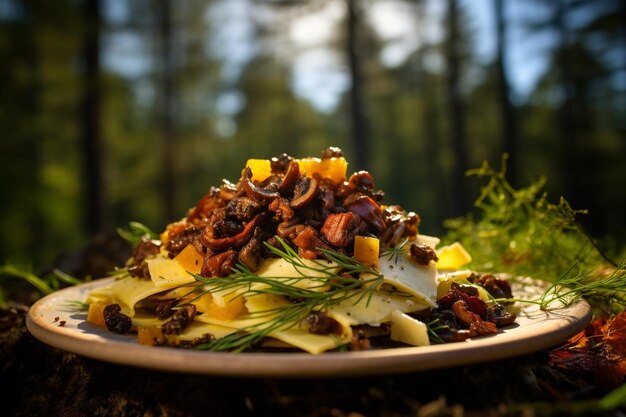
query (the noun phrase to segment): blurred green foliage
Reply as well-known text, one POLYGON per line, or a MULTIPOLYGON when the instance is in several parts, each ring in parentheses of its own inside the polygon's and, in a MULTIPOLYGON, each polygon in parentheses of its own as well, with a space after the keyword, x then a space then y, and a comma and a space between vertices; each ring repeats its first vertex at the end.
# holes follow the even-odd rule
MULTIPOLYGON (((321 110, 295 92, 292 79, 295 51, 287 36, 289 25, 329 3, 317 0, 289 6, 271 2, 248 2, 251 57, 235 72, 218 50, 215 26, 229 27, 233 21, 205 18, 225 3, 221 1, 175 3, 171 11, 176 38, 175 96, 166 98, 163 87, 164 77, 159 40, 159 14, 150 1, 116 2, 128 11, 120 16, 103 11, 101 27, 101 113, 104 214, 102 230, 112 230, 135 219, 158 231, 174 219, 166 217, 163 187, 163 102, 169 99, 175 101, 175 209, 181 216, 224 177, 236 181, 247 157, 266 158, 285 152, 298 156, 316 155, 329 144, 343 148, 349 161, 355 160, 346 91, 335 109, 321 110), (110 60, 129 61, 134 50, 123 49, 129 37, 141 44, 140 71, 121 72, 110 60), (238 105, 224 111, 224 97, 235 97, 238 105), (251 18, 257 11, 271 18, 251 18)), ((89 186, 82 167, 84 157, 80 141, 83 87, 83 40, 87 30, 94 30, 83 18, 80 2, 65 0, 54 3, 9 1, 0 14, 0 157, 2 161, 0 212, 0 261, 42 266, 51 262, 60 253, 82 246, 88 239, 85 215, 85 190, 89 186)), ((626 228, 626 179, 623 88, 616 80, 626 70, 605 56, 624 56, 624 30, 614 23, 624 8, 619 2, 566 2, 566 11, 544 4, 543 22, 511 17, 507 25, 532 33, 549 32, 554 40, 567 32, 567 39, 539 52, 549 65, 528 99, 515 104, 521 142, 514 155, 518 160, 516 177, 527 184, 545 175, 550 195, 563 195, 576 207, 590 209, 584 221, 595 237, 622 243, 626 228), (574 16, 582 10, 587 18, 583 23, 560 27, 558 12, 574 16)), ((395 67, 387 65, 380 59, 385 43, 365 18, 357 29, 371 156, 368 167, 387 196, 384 202, 397 203, 422 215, 422 233, 441 234, 443 219, 464 214, 451 203, 455 183, 451 171, 457 160, 450 143, 451 130, 445 65, 432 64, 444 60, 445 37, 423 43, 395 67)), ((502 153, 500 110, 493 65, 480 62, 475 51, 474 25, 466 10, 461 10, 462 96, 468 144, 468 167, 479 166, 483 160, 497 161, 502 153)), ((329 54, 344 56, 343 18, 324 48, 329 54)), ((424 1, 404 1, 421 19, 425 18, 424 1)), ((469 197, 479 194, 478 184, 468 181, 469 197)))
POLYGON ((506 158, 503 158, 501 170, 496 170, 486 162, 479 168, 469 171, 468 175, 484 178, 486 182, 474 204, 478 211, 461 217, 446 220, 444 224, 449 231, 446 237, 448 244, 459 239, 473 255, 472 267, 477 270, 509 272, 518 275, 525 276, 534 275, 553 282, 574 265, 588 270, 607 263, 616 266, 580 224, 581 219, 589 213, 585 210, 574 210, 562 196, 558 203, 552 203, 545 191, 546 181, 544 177, 526 187, 514 188, 506 179, 506 158))

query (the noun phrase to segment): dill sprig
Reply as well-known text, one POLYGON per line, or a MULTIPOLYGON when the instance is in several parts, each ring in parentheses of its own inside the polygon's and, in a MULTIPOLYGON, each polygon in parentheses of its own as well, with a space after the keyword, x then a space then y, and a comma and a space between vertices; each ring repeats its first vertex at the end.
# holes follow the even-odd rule
POLYGON ((79 300, 68 300, 62 305, 68 309, 74 312, 84 312, 88 311, 89 307, 89 304, 83 301, 79 300))
POLYGON ((234 272, 228 276, 207 278, 200 276, 195 277, 203 286, 203 291, 208 292, 223 291, 234 296, 245 297, 265 294, 284 297, 291 302, 267 310, 250 313, 242 318, 243 320, 264 317, 268 318, 262 322, 245 327, 238 332, 199 346, 200 349, 216 351, 242 351, 256 344, 273 332, 288 329, 297 325, 309 315, 311 311, 327 309, 335 305, 348 301, 357 304, 364 300, 367 304, 383 280, 383 276, 374 268, 365 265, 350 257, 331 250, 319 249, 326 259, 317 260, 313 262, 306 262, 283 240, 277 237, 280 247, 265 244, 269 251, 292 265, 298 273, 297 277, 274 276, 259 276, 242 264, 237 265, 234 272), (296 284, 306 280, 307 285, 303 289, 296 284))
POLYGON ((128 267, 117 267, 113 270, 111 271, 106 275, 109 277, 124 278, 122 277, 130 276, 130 274, 128 270, 128 267))
POLYGON ((615 268, 608 269, 602 272, 590 271, 574 266, 567 271, 549 287, 539 300, 543 309, 553 303, 557 302, 564 306, 568 306, 581 296, 591 301, 597 312, 610 315, 624 311, 626 304, 626 262, 615 268))
POLYGON ((7 264, 0 267, 0 300, 0 308, 5 304, 4 298, 4 291, 11 289, 9 283, 5 284, 3 282, 5 278, 16 279, 15 283, 25 282, 34 288, 36 298, 49 294, 67 285, 77 285, 89 280, 91 278, 79 279, 74 277, 56 268, 50 273, 41 276, 32 272, 30 268, 26 266, 19 266, 7 264))
POLYGON ((143 237, 146 237, 150 239, 158 239, 158 234, 153 231, 147 226, 139 222, 131 221, 126 228, 117 228, 117 233, 134 247, 140 242, 143 237))
POLYGON ((380 257, 386 259, 395 264, 397 264, 400 257, 405 249, 406 244, 408 243, 408 239, 404 239, 398 246, 392 247, 382 249, 380 257))
POLYGON ((90 281, 92 277, 88 276, 83 279, 76 278, 64 272, 57 268, 53 269, 53 276, 60 281, 66 284, 73 285, 78 285, 90 281))
POLYGON ((427 323, 426 322, 427 331, 429 338, 430 342, 434 344, 441 344, 446 343, 444 339, 439 335, 439 330, 448 330, 450 327, 442 323, 439 318, 437 318, 427 323))
POLYGON ((39 292, 44 295, 51 293, 55 290, 55 285, 51 280, 42 278, 31 272, 26 268, 20 268, 13 265, 5 265, 0 268, 0 275, 10 277, 17 278, 33 286, 39 292))

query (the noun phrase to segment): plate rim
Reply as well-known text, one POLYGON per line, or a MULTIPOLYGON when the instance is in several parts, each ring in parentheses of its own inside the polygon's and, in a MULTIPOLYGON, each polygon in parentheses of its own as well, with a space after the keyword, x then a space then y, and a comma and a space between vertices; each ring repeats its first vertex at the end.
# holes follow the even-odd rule
MULTIPOLYGON (((580 299, 570 306, 539 312, 546 316, 543 324, 536 318, 531 329, 523 329, 521 325, 511 328, 505 328, 495 335, 475 338, 462 342, 420 347, 406 347, 354 352, 330 352, 314 355, 302 352, 256 352, 244 353, 212 352, 166 347, 155 347, 138 344, 133 336, 116 335, 83 321, 91 332, 81 332, 78 328, 61 326, 59 320, 51 320, 51 315, 46 313, 47 309, 62 307, 58 301, 65 297, 66 303, 73 294, 86 294, 90 289, 105 285, 115 278, 104 278, 56 291, 38 300, 29 310, 26 320, 26 326, 32 335, 45 344, 83 356, 107 362, 162 371, 220 376, 245 377, 312 378, 357 376, 408 373, 496 360, 518 356, 554 346, 585 328, 591 317, 591 307, 584 299, 580 299)), ((69 312, 57 309, 59 317, 69 312)))

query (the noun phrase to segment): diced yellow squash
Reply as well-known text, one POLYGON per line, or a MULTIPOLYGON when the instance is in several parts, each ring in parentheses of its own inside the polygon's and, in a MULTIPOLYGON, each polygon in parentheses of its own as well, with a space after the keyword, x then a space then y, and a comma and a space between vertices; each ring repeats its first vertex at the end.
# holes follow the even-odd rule
POLYGON ((111 298, 109 294, 104 292, 99 293, 95 291, 92 291, 88 296, 85 302, 90 305, 96 303, 110 304, 114 303, 111 298))
POLYGON ((198 312, 205 312, 209 311, 210 308, 213 303, 213 298, 211 294, 210 293, 206 293, 199 297, 189 301, 195 305, 198 312))
POLYGON ((140 344, 152 346, 156 344, 156 340, 163 337, 163 333, 159 327, 151 326, 137 326, 138 336, 138 341, 140 344))
POLYGON ((298 159, 297 161, 299 165, 300 173, 309 177, 316 175, 323 179, 327 179, 336 183, 340 183, 346 180, 347 166, 348 164, 345 158, 341 157, 337 158, 333 157, 328 159, 308 158, 298 159))
POLYGON ((89 307, 87 317, 87 322, 97 326, 105 327, 105 322, 104 318, 103 311, 107 304, 103 303, 96 302, 90 304, 89 307))
POLYGON ((214 302, 210 303, 206 308, 205 314, 214 318, 221 320, 229 321, 234 319, 240 315, 244 310, 244 301, 243 297, 234 297, 226 302, 224 306, 221 306, 214 302))
MULTIPOLYGON (((195 278, 190 273, 185 270, 181 264, 173 259, 161 256, 146 259, 154 292, 152 293, 157 293, 160 288, 162 291, 171 289, 179 286, 196 282, 195 278)), ((150 290, 148 287, 144 290, 150 290)))
MULTIPOLYGON (((330 180, 336 183, 340 183, 346 180, 347 166, 348 164, 345 158, 341 157, 337 158, 336 157, 324 159, 310 157, 308 158, 296 159, 299 165, 300 174, 310 177, 316 175, 321 178, 330 180)), ((252 170, 252 182, 260 182, 269 177, 272 173, 270 160, 264 159, 250 159, 246 162, 246 166, 252 170)))
POLYGON ((356 235, 354 243, 354 259, 362 263, 367 266, 370 266, 376 268, 378 267, 379 249, 379 240, 373 237, 357 236, 356 235))
POLYGON ((174 258, 185 270, 194 274, 199 274, 203 263, 203 255, 197 251, 193 245, 189 244, 174 258))
POLYGON ((443 247, 437 251, 438 260, 437 263, 437 268, 440 270, 456 270, 467 264, 472 260, 471 256, 459 242, 457 242, 443 247))
POLYGON ((250 168, 252 172, 252 178, 251 178, 253 182, 260 182, 268 178, 271 174, 271 167, 270 160, 264 159, 249 159, 246 163, 246 168, 250 168))

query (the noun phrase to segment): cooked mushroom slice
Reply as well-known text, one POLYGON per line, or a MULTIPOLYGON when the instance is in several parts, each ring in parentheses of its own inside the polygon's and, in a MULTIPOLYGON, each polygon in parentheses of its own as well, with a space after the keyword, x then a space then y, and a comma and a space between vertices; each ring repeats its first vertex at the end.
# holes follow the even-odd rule
POLYGON ((227 205, 227 216, 241 222, 249 221, 251 219, 262 209, 261 204, 254 199, 244 196, 233 198, 227 205))
POLYGON ((244 172, 242 179, 243 185, 244 190, 247 196, 256 200, 257 201, 262 202, 276 198, 279 198, 280 196, 279 192, 275 189, 264 189, 255 185, 251 180, 252 176, 252 171, 250 167, 247 167, 244 172))
POLYGON ((258 268, 261 260, 262 252, 261 254, 262 245, 261 236, 262 234, 261 229, 257 228, 254 233, 252 238, 243 246, 239 253, 238 258, 239 262, 244 265, 252 271, 256 271, 258 268))
POLYGON ((292 191, 300 174, 299 165, 296 161, 291 161, 283 179, 277 191, 282 195, 284 195, 292 191))
POLYGON ((317 193, 318 187, 318 181, 314 178, 302 178, 296 185, 296 189, 294 193, 294 197, 290 203, 291 207, 297 209, 301 208, 307 205, 312 202, 315 197, 317 193), (308 189, 303 192, 299 192, 301 187, 308 185, 308 189))
POLYGON ((205 228, 201 236, 202 243, 207 247, 213 250, 219 250, 234 247, 238 248, 244 245, 251 236, 256 226, 260 224, 267 217, 265 213, 260 213, 247 223, 241 232, 233 236, 218 238, 214 238, 214 229, 210 225, 205 228))
POLYGON ((228 275, 232 272, 232 268, 236 265, 237 259, 237 251, 231 249, 214 255, 207 255, 205 256, 201 271, 201 275, 209 277, 212 276, 217 276, 219 277, 228 275))

